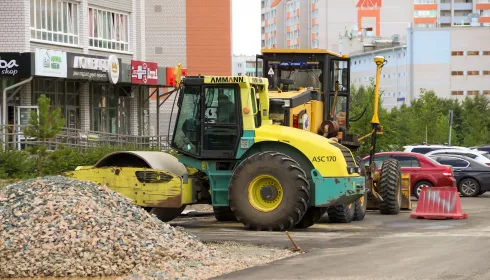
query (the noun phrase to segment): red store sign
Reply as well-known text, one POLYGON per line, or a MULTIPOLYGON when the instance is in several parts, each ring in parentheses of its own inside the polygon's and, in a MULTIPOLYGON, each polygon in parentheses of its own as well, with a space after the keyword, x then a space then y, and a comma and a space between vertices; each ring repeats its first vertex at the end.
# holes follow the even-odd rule
POLYGON ((158 85, 158 67, 157 63, 132 60, 131 61, 131 83, 136 84, 143 84, 158 85))

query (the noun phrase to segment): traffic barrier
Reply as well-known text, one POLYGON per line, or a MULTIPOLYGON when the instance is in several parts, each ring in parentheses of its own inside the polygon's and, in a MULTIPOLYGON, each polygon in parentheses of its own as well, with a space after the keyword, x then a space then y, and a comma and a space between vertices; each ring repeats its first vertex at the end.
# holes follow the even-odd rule
POLYGON ((469 214, 462 213, 462 209, 459 196, 459 193, 456 187, 424 187, 421 191, 415 213, 411 213, 410 218, 419 218, 432 220, 451 219, 467 219, 469 214))

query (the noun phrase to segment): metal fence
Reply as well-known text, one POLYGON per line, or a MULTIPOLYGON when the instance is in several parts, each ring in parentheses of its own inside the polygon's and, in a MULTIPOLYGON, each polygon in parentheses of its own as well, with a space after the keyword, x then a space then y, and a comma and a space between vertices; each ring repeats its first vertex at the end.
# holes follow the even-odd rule
MULTIPOLYGON (((132 146, 136 149, 153 149, 168 150, 170 147, 171 133, 169 141, 169 135, 151 136, 139 136, 116 134, 106 133, 94 131, 88 131, 77 129, 64 128, 56 137, 47 140, 43 143, 51 150, 55 150, 60 146, 82 148, 98 147, 106 145, 123 147, 124 146, 132 146)), ((24 149, 27 147, 36 145, 41 143, 40 139, 27 137, 21 132, 25 126, 16 125, 0 126, 0 143, 8 149, 24 149)))

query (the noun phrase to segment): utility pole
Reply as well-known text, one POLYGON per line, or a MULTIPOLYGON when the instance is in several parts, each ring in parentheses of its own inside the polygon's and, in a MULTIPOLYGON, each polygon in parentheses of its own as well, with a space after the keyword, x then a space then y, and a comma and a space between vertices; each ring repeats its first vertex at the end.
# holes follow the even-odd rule
POLYGON ((448 143, 450 147, 451 146, 452 132, 453 116, 453 110, 449 110, 449 139, 448 143))

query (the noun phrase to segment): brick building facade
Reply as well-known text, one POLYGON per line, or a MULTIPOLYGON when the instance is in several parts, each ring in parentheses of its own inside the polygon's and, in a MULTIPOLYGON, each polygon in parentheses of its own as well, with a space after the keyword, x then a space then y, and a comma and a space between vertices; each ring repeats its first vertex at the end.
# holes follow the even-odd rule
POLYGON ((231 75, 231 1, 191 0, 181 1, 153 0, 3 0, 0 13, 0 60, 9 58, 7 62, 19 59, 21 54, 29 55, 30 65, 24 61, 23 70, 15 75, 0 75, 0 90, 27 80, 31 80, 8 91, 5 100, 7 114, 0 118, 0 124, 23 124, 31 106, 36 106, 39 95, 44 94, 51 98, 52 105, 61 107, 68 128, 89 132, 131 135, 167 135, 173 101, 173 97, 161 107, 158 126, 156 115, 156 94, 148 95, 156 90, 162 95, 168 90, 167 70, 179 63, 191 74, 231 75), (105 64, 113 57, 117 58, 120 75, 116 83, 111 83, 110 72, 85 70, 85 74, 78 73, 81 69, 74 66, 77 56, 86 59, 98 58, 105 64), (131 78, 131 65, 140 61, 158 64, 158 82, 148 83, 131 78), (49 61, 48 57, 54 55, 57 59, 66 60, 56 64, 66 70, 57 70, 55 75, 49 75, 40 65, 49 61), (83 76, 89 73, 99 78, 83 76), (24 70, 31 71, 27 76, 24 70), (46 56, 45 60, 38 55, 46 56))
MULTIPOLYGON (((44 94, 50 98, 53 107, 61 107, 68 128, 89 131, 117 134, 140 135, 147 131, 149 123, 148 100, 148 87, 141 83, 132 83, 130 69, 133 60, 145 61, 145 1, 135 0, 81 0, 77 1, 63 0, 4 0, 0 12, 0 23, 3 27, 0 31, 0 60, 11 63, 21 53, 30 56, 30 70, 30 75, 8 74, 0 72, 0 90, 4 89, 27 79, 32 79, 27 83, 7 91, 6 102, 2 99, 2 108, 6 108, 6 114, 2 111, 1 124, 25 124, 29 108, 24 106, 36 106, 39 95, 44 94), (119 76, 115 83, 111 83, 110 74, 113 65, 109 65, 109 70, 90 70, 75 67, 77 56, 87 60, 95 57, 99 63, 107 63, 114 55, 119 76), (83 76, 88 73, 99 74, 98 78, 83 76), (52 55, 60 61, 48 61, 52 55), (62 67, 56 71, 49 67, 62 67), (75 77, 73 73, 86 73, 75 77), (44 60, 38 55, 45 55, 44 60), (40 66, 44 61, 45 67, 40 66), (54 71, 58 74, 50 75, 54 71)), ((25 69, 29 68, 25 63, 17 66, 25 69)))

